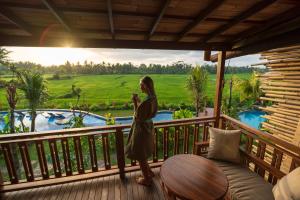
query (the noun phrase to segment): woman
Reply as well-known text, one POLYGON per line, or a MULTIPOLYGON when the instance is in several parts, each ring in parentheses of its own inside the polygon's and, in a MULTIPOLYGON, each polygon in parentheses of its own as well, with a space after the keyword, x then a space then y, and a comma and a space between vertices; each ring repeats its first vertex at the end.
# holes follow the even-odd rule
POLYGON ((132 100, 134 104, 134 112, 135 110, 134 118, 126 148, 126 154, 129 159, 136 160, 138 161, 142 172, 143 176, 137 177, 136 181, 140 184, 148 186, 151 185, 152 179, 154 175, 149 166, 147 159, 152 155, 153 149, 153 136, 154 128, 153 124, 152 119, 156 114, 157 110, 157 101, 154 88, 153 80, 150 77, 146 76, 140 80, 140 88, 143 93, 146 93, 147 96, 144 101, 141 102, 139 98, 136 94, 133 95, 132 100))

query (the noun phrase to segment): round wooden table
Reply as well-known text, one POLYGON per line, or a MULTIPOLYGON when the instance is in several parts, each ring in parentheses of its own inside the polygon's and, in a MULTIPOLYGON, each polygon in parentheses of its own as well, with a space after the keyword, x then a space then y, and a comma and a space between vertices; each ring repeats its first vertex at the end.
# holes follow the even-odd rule
POLYGON ((205 200, 216 199, 223 199, 225 196, 228 189, 228 181, 222 170, 210 160, 199 156, 187 154, 183 154, 174 156, 166 160, 163 164, 161 168, 160 173, 163 189, 164 191, 170 199, 176 199, 176 197, 182 199, 200 200, 201 199, 205 200))

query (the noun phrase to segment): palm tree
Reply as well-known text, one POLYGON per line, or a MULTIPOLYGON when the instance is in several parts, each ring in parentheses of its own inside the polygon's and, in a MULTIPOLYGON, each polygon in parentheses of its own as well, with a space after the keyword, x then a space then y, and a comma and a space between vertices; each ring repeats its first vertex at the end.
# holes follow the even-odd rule
POLYGON ((17 72, 17 75, 20 81, 20 89, 24 92, 25 96, 25 97, 28 101, 31 112, 30 113, 32 122, 31 123, 31 132, 35 132, 35 125, 36 115, 37 117, 36 111, 37 107, 41 105, 46 100, 47 94, 46 82, 41 74, 37 72, 33 72, 23 71, 21 72, 17 72))
POLYGON ((208 74, 207 71, 199 66, 197 66, 193 69, 192 69, 191 73, 187 80, 187 86, 188 90, 192 92, 195 107, 196 111, 196 116, 198 116, 200 111, 203 111, 204 106, 206 103, 206 96, 204 93, 205 89, 207 85, 208 78, 208 74))
POLYGON ((7 96, 6 94, 8 105, 9 103, 10 113, 10 119, 9 123, 10 127, 10 133, 15 133, 15 118, 14 114, 17 102, 18 102, 16 86, 14 83, 10 83, 6 88, 7 96))
POLYGON ((249 79, 246 79, 238 80, 237 86, 237 90, 238 89, 241 91, 240 100, 243 101, 247 99, 254 100, 252 101, 257 101, 261 95, 262 93, 261 89, 260 88, 260 81, 258 77, 259 74, 257 72, 253 71, 253 72, 249 79))

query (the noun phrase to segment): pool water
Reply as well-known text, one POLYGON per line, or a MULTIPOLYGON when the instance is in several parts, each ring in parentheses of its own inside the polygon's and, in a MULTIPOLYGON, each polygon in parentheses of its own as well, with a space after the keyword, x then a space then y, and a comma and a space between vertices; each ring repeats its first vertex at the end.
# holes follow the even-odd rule
MULTIPOLYGON (((67 127, 66 123, 72 118, 73 114, 70 110, 42 110, 37 112, 36 125, 36 131, 58 130, 63 129, 67 127)), ((83 122, 85 127, 102 126, 106 125, 106 118, 104 117, 90 113, 85 116, 83 122)), ((173 113, 170 111, 159 111, 152 121, 173 120, 173 113)), ((132 116, 128 117, 116 117, 115 120, 116 124, 128 124, 132 123, 132 116)), ((26 111, 22 112, 25 116, 23 120, 26 127, 30 127, 31 123, 31 119, 29 113, 26 111)), ((4 117, 7 116, 7 112, 0 112, 0 130, 4 130, 5 122, 4 117)), ((20 114, 15 113, 16 121, 16 126, 19 126, 21 124, 20 119, 20 114)), ((76 115, 80 115, 77 111, 76 115)))
POLYGON ((262 111, 254 109, 255 110, 251 110, 239 113, 239 120, 244 123, 254 128, 259 129, 260 129, 260 125, 261 123, 266 121, 266 119, 261 117, 261 116, 266 115, 266 113, 262 111))

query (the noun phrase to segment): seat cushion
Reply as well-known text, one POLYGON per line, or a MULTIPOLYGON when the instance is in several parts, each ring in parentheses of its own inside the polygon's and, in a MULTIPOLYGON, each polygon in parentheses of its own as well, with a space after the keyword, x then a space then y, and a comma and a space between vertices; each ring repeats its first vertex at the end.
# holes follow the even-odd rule
POLYGON ((257 174, 253 172, 248 169, 236 164, 231 163, 213 160, 217 166, 219 166, 224 172, 227 177, 229 184, 229 188, 230 198, 233 200, 274 200, 272 190, 273 186, 257 174))

